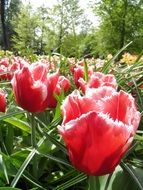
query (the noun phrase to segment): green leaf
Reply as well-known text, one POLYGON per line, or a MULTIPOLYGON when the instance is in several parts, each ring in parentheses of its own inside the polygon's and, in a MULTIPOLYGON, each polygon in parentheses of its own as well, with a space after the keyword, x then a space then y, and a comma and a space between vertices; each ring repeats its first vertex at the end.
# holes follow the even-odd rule
POLYGON ((73 186, 73 185, 77 184, 82 181, 88 178, 87 177, 85 174, 80 174, 75 177, 64 183, 53 189, 54 190, 64 190, 68 188, 73 186))
POLYGON ((36 153, 47 158, 59 163, 63 164, 71 168, 72 168, 74 167, 67 162, 68 161, 63 160, 60 158, 55 157, 51 155, 42 153, 38 151, 36 153))
MULTIPOLYGON (((36 149, 33 149, 29 154, 21 166, 14 178, 12 182, 11 181, 11 186, 14 187, 15 187, 18 181, 26 168, 36 153, 36 149)), ((45 139, 43 137, 38 143, 38 145, 37 143, 38 147, 40 147, 42 143, 43 143, 45 139)))
POLYGON ((18 188, 6 187, 0 187, 0 190, 22 190, 18 188))
POLYGON ((3 157, 4 156, 0 155, 0 168, 3 172, 6 180, 9 185, 9 180, 7 171, 5 163, 3 159, 3 157))
POLYGON ((4 119, 4 121, 13 125, 18 128, 23 129, 21 130, 28 132, 26 133, 30 133, 30 127, 28 123, 21 120, 15 117, 11 117, 11 118, 4 119))
POLYGON ((84 61, 84 77, 85 81, 88 81, 88 66, 85 58, 84 61))
POLYGON ((17 115, 22 114, 27 112, 23 110, 21 111, 13 112, 5 114, 2 114, 1 112, 0 119, 1 120, 3 120, 11 117, 17 115))
POLYGON ((109 190, 113 189, 118 190, 143 190, 143 170, 139 168, 128 168, 128 167, 124 162, 124 165, 121 164, 123 169, 123 171, 120 166, 116 167, 116 169, 110 178, 106 184, 106 186, 105 187, 100 189, 101 190, 109 190))
POLYGON ((135 170, 131 165, 128 165, 123 162, 120 163, 122 164, 120 164, 124 171, 126 171, 134 181, 134 183, 137 185, 135 186, 139 188, 137 189, 143 190, 143 172, 142 170, 142 175, 139 175, 139 172, 141 174, 140 170, 138 169, 135 170))
POLYGON ((103 67, 102 70, 102 72, 106 74, 107 73, 108 73, 110 65, 112 64, 110 63, 113 63, 115 59, 119 56, 119 54, 129 46, 132 42, 133 41, 130 42, 124 46, 122 47, 124 48, 122 48, 114 55, 112 59, 107 62, 103 67))
MULTIPOLYGON (((39 133, 43 136, 47 138, 47 140, 48 140, 53 143, 53 144, 57 146, 57 148, 58 148, 63 151, 63 152, 67 154, 67 152, 65 146, 54 138, 53 136, 49 134, 45 131, 44 131, 39 127, 37 128, 39 133)), ((45 125, 45 124, 40 121, 38 122, 43 125, 44 127, 48 127, 46 126, 45 125)))

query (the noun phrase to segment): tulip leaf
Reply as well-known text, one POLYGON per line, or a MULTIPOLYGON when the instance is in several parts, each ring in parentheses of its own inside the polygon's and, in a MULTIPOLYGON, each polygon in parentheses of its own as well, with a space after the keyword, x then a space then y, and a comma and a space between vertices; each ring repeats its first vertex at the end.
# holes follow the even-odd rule
POLYGON ((0 190, 22 190, 18 188, 6 187, 0 187, 0 190))
POLYGON ((104 65, 102 69, 102 72, 106 74, 107 73, 108 73, 109 68, 112 62, 118 57, 120 53, 126 49, 132 42, 133 41, 130 42, 121 48, 113 57, 114 58, 112 58, 105 64, 104 65))
POLYGON ((30 127, 28 123, 19 119, 15 117, 11 117, 11 118, 4 119, 4 121, 13 125, 16 127, 17 127, 23 130, 24 131, 28 132, 29 134, 30 132, 30 127))
MULTIPOLYGON (((51 137, 53 136, 49 134, 45 131, 43 131, 40 127, 36 128, 38 129, 42 136, 46 137, 47 139, 55 145, 61 150, 65 153, 67 154, 67 152, 65 146, 54 138, 55 137, 51 137)), ((45 124, 41 122, 38 123, 41 123, 44 127, 45 125, 45 124)))
POLYGON ((5 178, 8 184, 9 184, 9 180, 6 167, 4 160, 2 155, 0 155, 0 170, 2 170, 5 176, 5 178))
MULTIPOLYGON (((14 178, 12 182, 11 181, 11 186, 14 187, 15 187, 18 181, 26 168, 36 153, 36 149, 33 149, 29 154, 21 166, 14 178)), ((37 146, 38 145, 39 148, 43 142, 44 142, 45 138, 43 138, 38 142, 37 146)))
POLYGON ((64 183, 53 189, 54 190, 64 190, 82 181, 88 178, 87 177, 85 174, 80 174, 75 177, 64 183))
POLYGON ((120 166, 116 167, 116 169, 113 173, 103 176, 91 177, 92 179, 91 186, 88 187, 91 187, 87 190, 92 190, 96 189, 101 190, 109 190, 113 189, 118 190, 143 190, 143 170, 139 168, 134 168, 129 165, 130 166, 126 165, 128 164, 122 163, 122 169, 120 166))
POLYGON ((71 168, 73 168, 72 165, 70 165, 67 161, 63 160, 60 158, 55 157, 51 155, 42 153, 38 151, 36 153, 47 158, 59 163, 63 164, 71 168))
POLYGON ((120 166, 118 166, 112 175, 109 180, 107 178, 106 186, 104 188, 100 188, 100 190, 109 190, 113 189, 118 190, 143 190, 143 170, 139 168, 128 168, 128 167, 124 162, 124 167, 121 163, 123 170, 122 170, 120 166))
POLYGON ((130 165, 128 165, 123 162, 120 163, 122 164, 120 164, 124 171, 128 172, 128 173, 134 181, 140 190, 143 190, 143 184, 142 179, 143 181, 143 175, 139 176, 141 175, 138 175, 140 171, 140 170, 138 167, 136 170, 130 165))
POLYGON ((27 112, 25 111, 22 110, 22 111, 13 112, 5 114, 2 114, 1 112, 0 116, 0 120, 3 120, 9 118, 13 116, 18 115, 25 113, 27 112))
POLYGON ((88 67, 86 59, 84 59, 84 77, 85 81, 88 81, 88 67))

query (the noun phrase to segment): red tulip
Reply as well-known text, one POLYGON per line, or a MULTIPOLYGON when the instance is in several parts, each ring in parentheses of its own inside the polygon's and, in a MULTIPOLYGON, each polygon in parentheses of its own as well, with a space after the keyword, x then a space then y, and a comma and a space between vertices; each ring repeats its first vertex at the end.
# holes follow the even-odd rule
POLYGON ((33 64, 29 67, 25 66, 20 70, 16 71, 12 80, 12 85, 13 89, 18 105, 22 107, 24 109, 29 111, 30 112, 40 112, 45 110, 47 106, 47 93, 48 95, 47 88, 47 71, 45 66, 43 65, 33 64))
POLYGON ((57 104, 57 101, 54 95, 57 94, 55 95, 60 95, 60 94, 63 88, 64 92, 67 92, 68 91, 70 87, 70 83, 68 79, 63 76, 61 76, 60 77, 59 72, 55 72, 57 73, 50 74, 48 77, 48 99, 47 97, 48 101, 48 107, 51 108, 55 108, 57 104))
POLYGON ((87 88, 97 88, 103 86, 110 86, 116 89, 117 87, 116 79, 115 79, 114 75, 108 74, 106 75, 102 73, 98 72, 94 73, 90 76, 90 77, 88 82, 84 81, 81 77, 78 81, 79 86, 83 92, 85 92, 87 88))
POLYGON ((70 82, 67 78, 63 76, 59 76, 58 83, 60 87, 60 88, 64 90, 64 92, 68 92, 68 91, 70 88, 70 82))
POLYGON ((5 112, 6 108, 6 95, 0 88, 0 112, 5 112))
POLYGON ((9 59, 7 58, 3 58, 1 59, 0 60, 0 67, 2 65, 6 67, 8 67, 9 63, 9 59))
POLYGON ((72 163, 78 170, 86 173, 89 175, 94 175, 98 176, 107 174, 113 172, 115 168, 119 163, 121 159, 124 155, 128 149, 133 139, 133 136, 139 124, 140 118, 140 114, 137 110, 135 104, 134 98, 130 95, 122 91, 118 92, 115 92, 111 95, 107 97, 106 94, 110 94, 108 90, 104 86, 102 94, 100 89, 101 100, 95 98, 87 96, 81 97, 78 93, 74 92, 66 98, 62 106, 63 122, 58 128, 64 140, 67 147, 70 159, 72 163))
MULTIPOLYGON (((79 65, 75 67, 73 73, 75 85, 78 87, 80 87, 79 79, 82 78, 84 78, 84 67, 79 65)), ((88 72, 89 77, 93 72, 93 71, 92 67, 89 67, 88 72)))
POLYGON ((27 66, 29 66, 29 63, 19 58, 19 59, 15 57, 11 60, 13 62, 10 64, 8 59, 1 59, 0 62, 0 80, 11 80, 13 76, 15 71, 18 70, 22 69, 22 67, 27 66))

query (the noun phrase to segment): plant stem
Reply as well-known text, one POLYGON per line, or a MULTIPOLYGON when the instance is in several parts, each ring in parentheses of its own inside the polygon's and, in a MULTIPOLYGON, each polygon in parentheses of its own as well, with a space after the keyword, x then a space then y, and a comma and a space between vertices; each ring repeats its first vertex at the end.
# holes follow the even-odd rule
MULTIPOLYGON (((36 150, 37 146, 36 137, 36 127, 35 123, 36 125, 35 121, 35 117, 34 113, 31 113, 30 117, 31 123, 31 142, 32 148, 36 150)), ((38 166, 37 163, 37 159, 34 155, 33 157, 33 165, 32 169, 33 175, 36 179, 37 177, 38 166)))
POLYGON ((100 190, 100 188, 99 177, 95 176, 89 176, 88 181, 88 186, 89 184, 88 189, 89 190, 100 190))
POLYGON ((33 113, 32 113, 30 117, 31 117, 31 142, 32 148, 36 148, 35 149, 37 148, 36 137, 36 130, 35 121, 35 117, 33 113))

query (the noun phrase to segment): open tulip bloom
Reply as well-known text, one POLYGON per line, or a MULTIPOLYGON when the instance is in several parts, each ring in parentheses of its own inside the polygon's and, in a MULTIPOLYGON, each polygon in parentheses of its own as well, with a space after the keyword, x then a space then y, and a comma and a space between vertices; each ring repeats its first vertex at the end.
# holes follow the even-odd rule
POLYGON ((88 93, 87 92, 85 96, 81 97, 78 91, 75 91, 65 99, 61 108, 63 116, 63 122, 61 126, 58 126, 59 131, 63 138, 67 147, 70 159, 72 163, 78 170, 83 172, 89 175, 93 175, 98 176, 107 174, 113 172, 115 168, 119 163, 133 141, 133 137, 138 127, 141 115, 137 110, 134 99, 131 95, 123 91, 117 92, 113 88, 109 87, 102 87, 97 90, 96 89, 92 90, 88 93))

